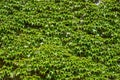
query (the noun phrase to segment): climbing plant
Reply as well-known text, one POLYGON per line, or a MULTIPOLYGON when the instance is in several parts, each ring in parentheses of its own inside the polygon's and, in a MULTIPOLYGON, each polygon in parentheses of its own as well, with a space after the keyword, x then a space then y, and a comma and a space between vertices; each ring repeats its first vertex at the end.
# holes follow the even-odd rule
POLYGON ((120 4, 119 0, 2 0, 0 3, 0 80, 90 80, 88 79, 95 80, 119 80, 120 78, 120 38, 120 34, 119 36, 120 30, 120 4))

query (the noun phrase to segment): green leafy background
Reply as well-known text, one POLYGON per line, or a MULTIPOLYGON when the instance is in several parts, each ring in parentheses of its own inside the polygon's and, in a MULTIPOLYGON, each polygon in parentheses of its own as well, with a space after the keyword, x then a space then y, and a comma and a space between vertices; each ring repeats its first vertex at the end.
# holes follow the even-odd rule
POLYGON ((120 80, 120 0, 101 0, 99 5, 96 4, 97 0, 1 0, 0 5, 0 80, 120 80))

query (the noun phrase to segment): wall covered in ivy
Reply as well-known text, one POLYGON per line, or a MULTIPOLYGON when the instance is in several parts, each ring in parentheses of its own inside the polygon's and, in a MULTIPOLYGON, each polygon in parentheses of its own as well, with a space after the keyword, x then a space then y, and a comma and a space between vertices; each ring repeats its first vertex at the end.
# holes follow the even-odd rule
POLYGON ((0 3, 0 80, 119 80, 120 78, 120 0, 1 0, 0 3))

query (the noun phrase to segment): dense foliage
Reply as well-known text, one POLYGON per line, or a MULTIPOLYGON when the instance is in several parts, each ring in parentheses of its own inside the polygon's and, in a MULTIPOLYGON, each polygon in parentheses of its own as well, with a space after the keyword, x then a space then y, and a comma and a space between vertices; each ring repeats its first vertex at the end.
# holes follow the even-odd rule
POLYGON ((100 0, 99 4, 94 0, 54 0, 56 1, 48 0, 2 0, 0 3, 0 80, 90 80, 120 80, 120 0, 100 0))

